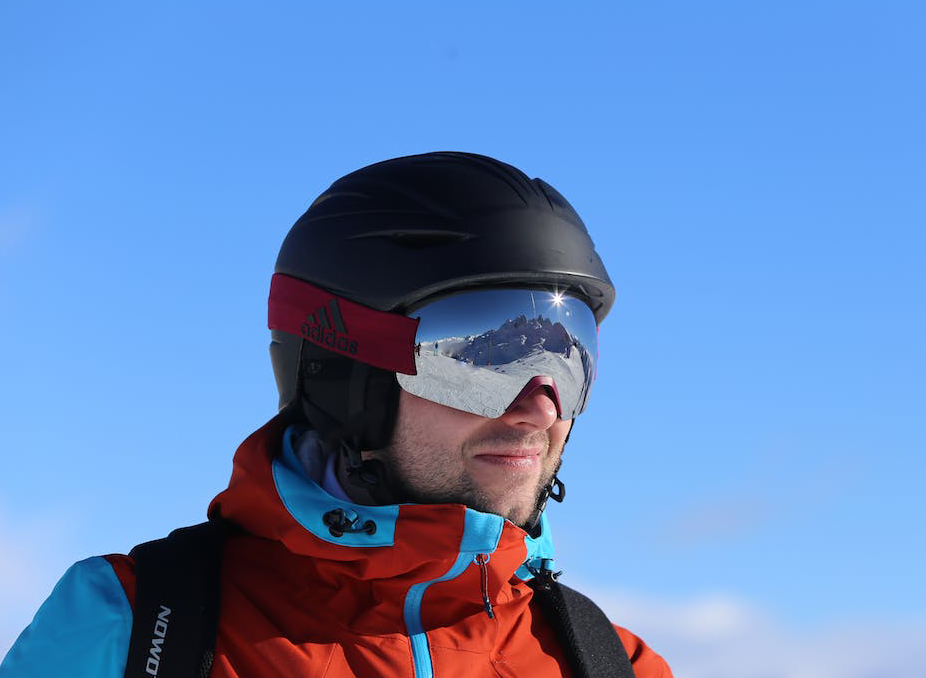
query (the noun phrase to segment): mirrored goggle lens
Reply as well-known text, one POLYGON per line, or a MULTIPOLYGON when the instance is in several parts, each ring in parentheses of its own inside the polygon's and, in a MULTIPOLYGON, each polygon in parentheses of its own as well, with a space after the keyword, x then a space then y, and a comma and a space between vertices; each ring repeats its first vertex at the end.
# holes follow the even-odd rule
POLYGON ((415 375, 397 373, 398 384, 407 392, 443 405, 492 418, 501 416, 535 377, 543 377, 539 383, 553 382, 552 391, 558 398, 560 417, 569 420, 584 410, 595 373, 597 358, 597 329, 593 313, 583 301, 560 293, 537 290, 483 290, 441 298, 409 313, 410 317, 420 317, 415 346, 415 375))

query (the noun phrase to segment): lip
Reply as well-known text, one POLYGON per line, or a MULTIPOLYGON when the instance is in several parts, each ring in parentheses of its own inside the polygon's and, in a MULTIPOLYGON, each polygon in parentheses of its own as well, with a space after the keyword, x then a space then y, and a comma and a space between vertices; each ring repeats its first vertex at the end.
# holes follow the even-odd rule
POLYGON ((542 449, 538 447, 530 447, 528 448, 511 448, 493 449, 480 451, 473 455, 475 457, 489 456, 490 457, 505 457, 520 458, 539 457, 542 449))
POLYGON ((490 455, 479 455, 473 458, 479 463, 498 467, 505 467, 513 469, 532 469, 538 464, 539 458, 535 456, 490 455))
POLYGON ((507 449, 503 450, 494 450, 481 452, 473 456, 473 459, 479 462, 496 466, 505 466, 513 468, 532 468, 535 464, 539 463, 540 455, 540 449, 507 449))

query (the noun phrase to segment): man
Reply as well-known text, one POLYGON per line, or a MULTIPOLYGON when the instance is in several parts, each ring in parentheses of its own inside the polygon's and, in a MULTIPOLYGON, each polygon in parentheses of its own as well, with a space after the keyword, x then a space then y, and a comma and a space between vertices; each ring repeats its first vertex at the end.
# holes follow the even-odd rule
MULTIPOLYGON (((216 628, 203 627, 211 676, 559 676, 583 673, 582 663, 601 648, 577 652, 560 631, 564 623, 581 641, 594 630, 562 619, 541 604, 555 587, 545 509, 548 498, 562 500, 564 489, 556 474, 573 421, 585 408, 597 360, 597 327, 614 301, 612 284, 577 213, 552 187, 492 158, 462 153, 436 153, 381 162, 338 179, 295 224, 282 245, 270 291, 271 356, 280 396, 280 413, 239 447, 230 484, 209 506, 210 525, 230 526, 221 555, 216 628)), ((132 626, 147 578, 136 556, 108 556, 81 561, 70 569, 3 662, 1 677, 158 675, 178 626, 170 606, 160 605, 150 623, 132 626)), ((624 648, 636 678, 672 676, 664 661, 631 633, 604 623, 608 642, 624 648)))

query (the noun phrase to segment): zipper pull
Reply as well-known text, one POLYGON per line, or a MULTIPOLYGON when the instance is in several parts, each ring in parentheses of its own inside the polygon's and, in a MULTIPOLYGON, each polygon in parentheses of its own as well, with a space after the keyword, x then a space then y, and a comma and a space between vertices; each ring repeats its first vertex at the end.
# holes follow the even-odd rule
POLYGON ((486 564, 490 558, 485 554, 479 554, 474 557, 475 562, 479 565, 481 573, 481 589, 485 612, 490 619, 494 619, 494 614, 493 607, 489 598, 488 589, 488 574, 486 564))

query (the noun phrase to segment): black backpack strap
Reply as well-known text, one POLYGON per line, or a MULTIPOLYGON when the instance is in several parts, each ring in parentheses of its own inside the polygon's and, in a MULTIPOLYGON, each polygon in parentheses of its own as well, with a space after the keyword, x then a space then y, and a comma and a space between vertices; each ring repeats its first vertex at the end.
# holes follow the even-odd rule
POLYGON ((534 595, 562 644, 575 678, 634 678, 634 672, 625 648, 613 626, 603 611, 590 599, 577 591, 559 583, 545 570, 528 583, 534 591, 534 595))
POLYGON ((136 585, 133 624, 124 678, 206 678, 211 670, 218 622, 222 546, 232 527, 224 520, 211 520, 204 523, 174 530, 168 537, 138 545, 129 553, 135 562, 136 585))

